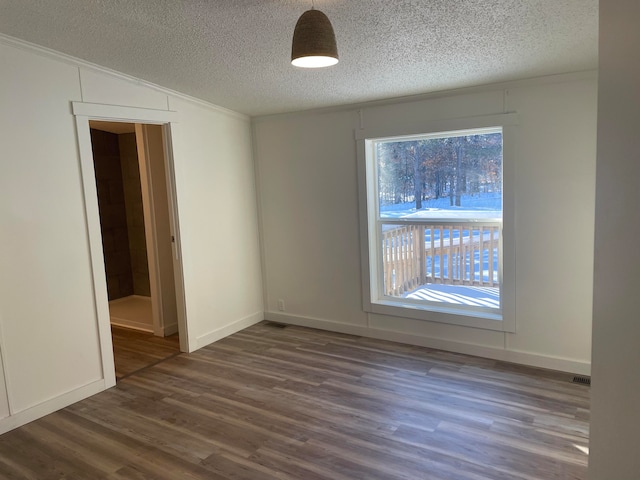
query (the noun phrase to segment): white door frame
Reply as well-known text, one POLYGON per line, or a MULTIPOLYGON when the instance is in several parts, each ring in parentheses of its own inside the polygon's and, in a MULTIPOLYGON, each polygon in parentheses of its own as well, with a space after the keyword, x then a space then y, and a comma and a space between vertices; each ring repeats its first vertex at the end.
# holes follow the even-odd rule
MULTIPOLYGON (((151 297, 152 320, 154 336, 165 336, 165 320, 163 315, 164 311, 161 298, 161 280, 158 245, 158 234, 156 226, 156 211, 154 197, 154 188, 152 178, 151 158, 149 154, 148 139, 145 134, 145 124, 135 123, 135 133, 141 184, 145 237, 148 265, 149 282, 151 297)), ((166 159, 163 159, 163 163, 166 168, 166 159)))
POLYGON ((171 228, 175 239, 173 257, 180 343, 180 351, 189 352, 188 332, 184 296, 184 286, 175 182, 172 136, 176 134, 177 112, 170 111, 77 102, 71 102, 76 124, 83 189, 89 248, 91 262, 95 308, 97 321, 105 387, 110 388, 116 384, 106 278, 96 183, 89 123, 90 120, 162 125, 165 141, 165 164, 166 162, 171 228))

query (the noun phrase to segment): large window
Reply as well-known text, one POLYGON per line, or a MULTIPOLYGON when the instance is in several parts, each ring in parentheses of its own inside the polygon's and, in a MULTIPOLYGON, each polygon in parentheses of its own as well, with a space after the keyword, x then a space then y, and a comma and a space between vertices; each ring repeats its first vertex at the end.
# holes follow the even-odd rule
POLYGON ((368 139, 364 141, 366 166, 367 220, 370 300, 372 304, 497 320, 502 320, 503 178, 503 133, 502 126, 407 136, 368 139))

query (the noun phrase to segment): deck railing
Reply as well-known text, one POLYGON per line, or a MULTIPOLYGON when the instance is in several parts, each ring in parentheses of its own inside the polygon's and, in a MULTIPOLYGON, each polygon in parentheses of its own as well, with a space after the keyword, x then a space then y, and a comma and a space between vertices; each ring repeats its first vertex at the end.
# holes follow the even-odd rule
POLYGON ((384 282, 384 295, 400 296, 428 283, 434 283, 454 285, 499 286, 500 238, 501 222, 495 222, 445 222, 421 222, 397 224, 384 222, 382 226, 382 254, 384 282))

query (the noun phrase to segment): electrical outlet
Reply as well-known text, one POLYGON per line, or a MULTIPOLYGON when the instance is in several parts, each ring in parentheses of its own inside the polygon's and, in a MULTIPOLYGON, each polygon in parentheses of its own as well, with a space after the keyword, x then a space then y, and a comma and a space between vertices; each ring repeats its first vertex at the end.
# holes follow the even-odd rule
POLYGON ((285 303, 283 299, 278 299, 277 304, 279 312, 280 311, 285 311, 285 303))

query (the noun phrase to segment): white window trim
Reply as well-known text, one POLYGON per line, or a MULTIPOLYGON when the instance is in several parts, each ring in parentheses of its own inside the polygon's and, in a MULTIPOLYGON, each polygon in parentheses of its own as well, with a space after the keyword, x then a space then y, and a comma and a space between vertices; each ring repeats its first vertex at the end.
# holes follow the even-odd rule
POLYGON ((514 155, 511 146, 511 139, 518 122, 517 113, 505 113, 493 115, 432 121, 397 126, 393 129, 370 128, 357 130, 355 134, 357 153, 359 196, 360 244, 362 273, 363 310, 371 313, 478 328, 508 332, 515 332, 515 236, 514 155), (383 298, 372 299, 372 275, 378 276, 377 253, 372 251, 375 246, 375 241, 371 236, 370 224, 375 229, 378 221, 375 205, 370 205, 368 200, 374 192, 375 186, 367 182, 368 168, 376 168, 367 162, 367 149, 372 147, 373 140, 398 137, 417 136, 462 130, 481 129, 491 127, 503 127, 503 212, 502 245, 501 310, 496 313, 484 311, 469 311, 449 305, 409 305, 383 298))

